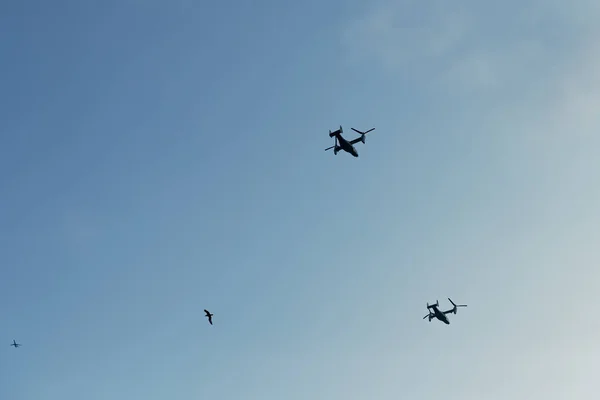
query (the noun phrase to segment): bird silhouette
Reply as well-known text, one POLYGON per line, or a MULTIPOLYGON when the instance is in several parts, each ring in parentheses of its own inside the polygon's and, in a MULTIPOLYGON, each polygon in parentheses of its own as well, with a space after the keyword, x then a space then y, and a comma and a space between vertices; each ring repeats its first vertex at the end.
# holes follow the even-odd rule
POLYGON ((208 322, 212 325, 213 325, 212 320, 212 316, 215 314, 211 314, 208 310, 204 309, 204 311, 206 315, 207 319, 208 317, 208 322))

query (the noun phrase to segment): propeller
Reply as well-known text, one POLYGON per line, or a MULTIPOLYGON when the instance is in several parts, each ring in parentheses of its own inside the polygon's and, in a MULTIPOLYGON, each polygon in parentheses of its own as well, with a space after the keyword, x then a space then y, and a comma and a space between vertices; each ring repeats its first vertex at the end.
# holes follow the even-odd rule
POLYGON ((430 323, 435 314, 431 312, 431 307, 438 306, 439 306, 439 303, 436 299, 436 303, 431 306, 430 306, 428 302, 427 303, 427 308, 429 312, 426 316, 423 317, 423 319, 429 318, 429 321, 430 323))
POLYGON ((365 135, 370 132, 374 130, 376 129, 374 128, 372 128, 368 130, 365 132, 360 131, 354 128, 350 128, 354 131, 362 135, 365 135))
MULTIPOLYGON (((337 146, 337 137, 334 137, 334 146, 329 147, 324 150, 326 151, 331 149, 335 149, 337 146)), ((334 151, 335 153, 335 150, 334 151)))
POLYGON ((365 141, 365 135, 370 132, 374 130, 376 128, 371 128, 371 129, 365 132, 360 131, 354 128, 350 128, 361 135, 360 140, 364 145, 365 141))
POLYGON ((456 314, 457 312, 457 308, 460 307, 467 307, 467 305, 458 305, 453 302, 450 298, 447 299, 450 301, 454 308, 453 309, 453 313, 456 314))

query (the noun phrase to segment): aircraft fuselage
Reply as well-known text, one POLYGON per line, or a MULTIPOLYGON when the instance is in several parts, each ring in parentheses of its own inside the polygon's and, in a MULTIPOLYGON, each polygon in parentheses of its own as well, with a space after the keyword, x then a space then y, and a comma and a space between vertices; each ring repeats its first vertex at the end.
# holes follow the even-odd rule
POLYGON ((450 324, 450 323, 446 315, 437 309, 435 310, 435 314, 438 319, 446 324, 450 324))
POLYGON ((358 153, 354 146, 351 144, 346 140, 338 133, 338 134, 334 135, 336 136, 339 143, 338 150, 340 149, 345 151, 349 153, 355 157, 358 157, 358 153))
POLYGON ((449 320, 446 315, 437 308, 437 307, 434 306, 430 308, 434 309, 433 310, 433 316, 444 323, 449 325, 450 324, 449 320))

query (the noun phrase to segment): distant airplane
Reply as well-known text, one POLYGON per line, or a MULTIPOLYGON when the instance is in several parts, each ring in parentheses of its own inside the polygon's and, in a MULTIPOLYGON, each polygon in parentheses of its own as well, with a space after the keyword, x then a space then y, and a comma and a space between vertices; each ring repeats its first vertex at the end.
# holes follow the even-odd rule
POLYGON ((13 343, 9 346, 12 346, 16 348, 21 346, 22 345, 15 342, 17 341, 13 340, 13 343))
POLYGON ((436 299, 436 303, 432 305, 427 304, 427 307, 429 314, 424 317, 423 319, 429 318, 429 323, 434 318, 436 318, 444 323, 449 325, 450 323, 446 315, 450 313, 457 314, 457 307, 467 307, 467 305, 456 305, 449 297, 448 300, 452 303, 453 307, 452 309, 445 311, 440 311, 438 307, 439 307, 439 303, 436 299))
POLYGON ((206 315, 207 318, 208 316, 208 320, 211 325, 213 325, 212 320, 212 316, 215 314, 211 314, 208 310, 204 309, 204 311, 206 315))
POLYGON ((355 139, 349 141, 342 137, 343 130, 341 125, 339 129, 333 132, 329 131, 329 137, 335 137, 334 142, 334 146, 329 147, 324 150, 327 151, 333 149, 335 156, 341 149, 349 153, 355 157, 358 157, 358 153, 356 149, 353 145, 359 142, 365 143, 365 135, 370 132, 376 128, 372 128, 364 132, 360 131, 354 128, 350 128, 361 135, 359 138, 355 139))

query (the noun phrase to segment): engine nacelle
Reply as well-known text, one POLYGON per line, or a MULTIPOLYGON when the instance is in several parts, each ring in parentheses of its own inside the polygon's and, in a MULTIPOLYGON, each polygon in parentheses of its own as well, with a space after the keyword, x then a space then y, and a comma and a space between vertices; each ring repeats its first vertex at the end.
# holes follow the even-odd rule
POLYGON ((341 124, 339 130, 337 130, 333 132, 330 131, 332 130, 329 130, 329 137, 332 137, 337 135, 343 133, 343 130, 341 124))

